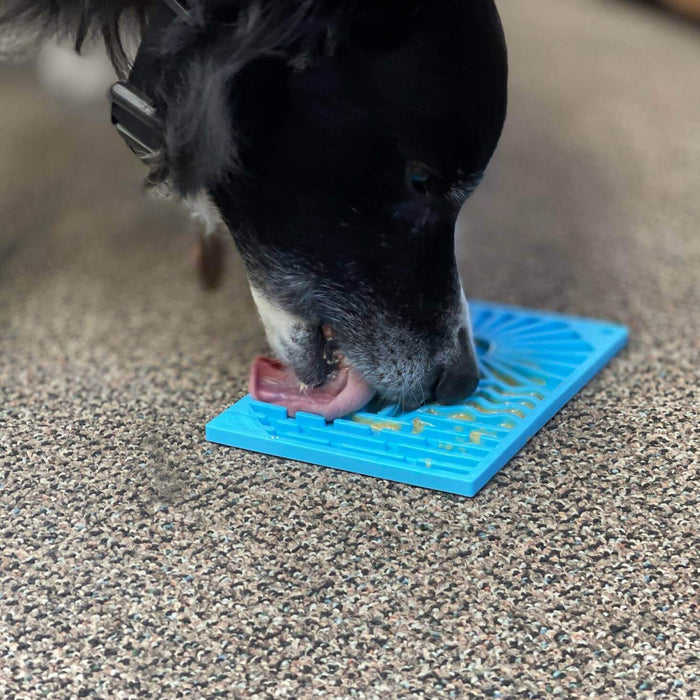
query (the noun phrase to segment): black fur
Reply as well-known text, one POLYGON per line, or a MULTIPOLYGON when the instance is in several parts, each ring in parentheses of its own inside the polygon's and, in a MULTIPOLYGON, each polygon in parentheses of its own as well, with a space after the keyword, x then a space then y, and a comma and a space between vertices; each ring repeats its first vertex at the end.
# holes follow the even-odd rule
MULTIPOLYGON (((459 206, 479 181, 497 143, 505 119, 507 67, 503 34, 493 0, 386 0, 382 2, 306 0, 189 0, 192 19, 175 21, 163 35, 158 50, 160 74, 154 97, 164 128, 164 148, 150 181, 169 184, 179 195, 209 194, 231 229, 257 291, 309 326, 299 337, 314 338, 321 322, 332 325, 346 357, 385 395, 411 402, 430 397, 441 375, 458 366, 465 375, 477 369, 464 335, 465 320, 453 248, 453 229, 459 206), (431 176, 406 182, 407 163, 423 162, 431 176), (463 370, 469 354, 470 371, 463 370)), ((12 27, 30 26, 42 35, 71 33, 78 46, 88 34, 102 33, 118 65, 125 63, 120 28, 142 25, 150 4, 144 0, 103 3, 92 0, 3 0, 0 22, 12 27)), ((323 379, 318 350, 290 342, 288 357, 301 377, 316 383, 323 379)))

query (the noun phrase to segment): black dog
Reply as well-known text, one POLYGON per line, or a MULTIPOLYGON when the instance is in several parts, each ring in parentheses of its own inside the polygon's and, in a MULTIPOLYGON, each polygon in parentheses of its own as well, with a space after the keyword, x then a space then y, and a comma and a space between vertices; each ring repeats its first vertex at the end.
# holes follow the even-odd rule
MULTIPOLYGON (((214 210, 229 227, 246 264, 251 285, 272 348, 306 387, 288 386, 291 375, 282 365, 257 361, 251 376, 251 389, 259 397, 333 417, 360 406, 374 391, 409 408, 432 398, 445 403, 457 402, 473 391, 478 376, 467 308, 454 258, 454 223, 461 204, 477 185, 500 137, 506 110, 507 61, 503 33, 493 0, 378 0, 333 2, 321 0, 181 0, 186 9, 160 30, 151 48, 158 70, 148 95, 163 133, 148 181, 214 210)), ((133 20, 144 31, 162 0, 124 0, 110 3, 87 0, 4 0, 1 11, 4 34, 32 27, 44 35, 70 32, 79 46, 93 32, 100 31, 117 66, 125 66, 122 36, 133 20)))

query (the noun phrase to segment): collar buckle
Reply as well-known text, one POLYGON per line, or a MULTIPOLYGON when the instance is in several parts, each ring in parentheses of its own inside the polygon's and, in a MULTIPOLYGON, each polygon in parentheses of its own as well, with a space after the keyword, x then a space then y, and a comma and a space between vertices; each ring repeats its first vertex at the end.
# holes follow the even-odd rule
POLYGON ((110 88, 110 98, 112 105, 112 122, 118 132, 126 142, 130 149, 146 164, 150 164, 156 156, 160 146, 162 129, 156 115, 155 109, 147 98, 127 82, 119 81, 110 88))
POLYGON ((127 81, 119 81, 111 87, 109 95, 111 103, 111 121, 131 150, 145 163, 151 165, 157 156, 163 141, 162 126, 157 117, 155 107, 147 95, 158 73, 158 61, 152 50, 160 32, 177 18, 189 19, 191 15, 184 5, 182 0, 162 0, 155 7, 147 30, 143 38, 127 81))

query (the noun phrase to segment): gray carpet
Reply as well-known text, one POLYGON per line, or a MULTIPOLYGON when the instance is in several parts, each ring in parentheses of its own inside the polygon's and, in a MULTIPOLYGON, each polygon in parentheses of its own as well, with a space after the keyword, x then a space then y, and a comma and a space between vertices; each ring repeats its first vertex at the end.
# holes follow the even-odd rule
POLYGON ((631 326, 631 347, 570 403, 473 501, 206 444, 203 423, 243 394, 249 360, 266 347, 239 264, 232 252, 225 288, 213 296, 199 291, 189 263, 192 231, 178 209, 140 196, 141 170, 107 126, 105 107, 72 113, 37 90, 28 67, 5 67, 0 74, 0 383, 0 509, 0 694, 9 698, 211 698, 700 697, 698 397, 700 274, 700 31, 643 7, 599 0, 500 0, 513 66, 509 124, 486 181, 465 211, 459 254, 469 294, 494 300, 607 318, 631 326))

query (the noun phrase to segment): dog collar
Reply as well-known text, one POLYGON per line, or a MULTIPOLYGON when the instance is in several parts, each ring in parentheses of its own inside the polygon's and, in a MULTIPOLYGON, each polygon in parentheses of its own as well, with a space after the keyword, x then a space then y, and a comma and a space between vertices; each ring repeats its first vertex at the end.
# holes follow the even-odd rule
POLYGON ((162 126, 158 120, 153 102, 153 89, 159 72, 157 49, 160 35, 176 18, 189 18, 190 14, 179 0, 158 0, 149 20, 147 29, 143 36, 127 81, 117 81, 110 89, 111 113, 111 122, 132 151, 146 164, 152 164, 162 144, 162 126))

